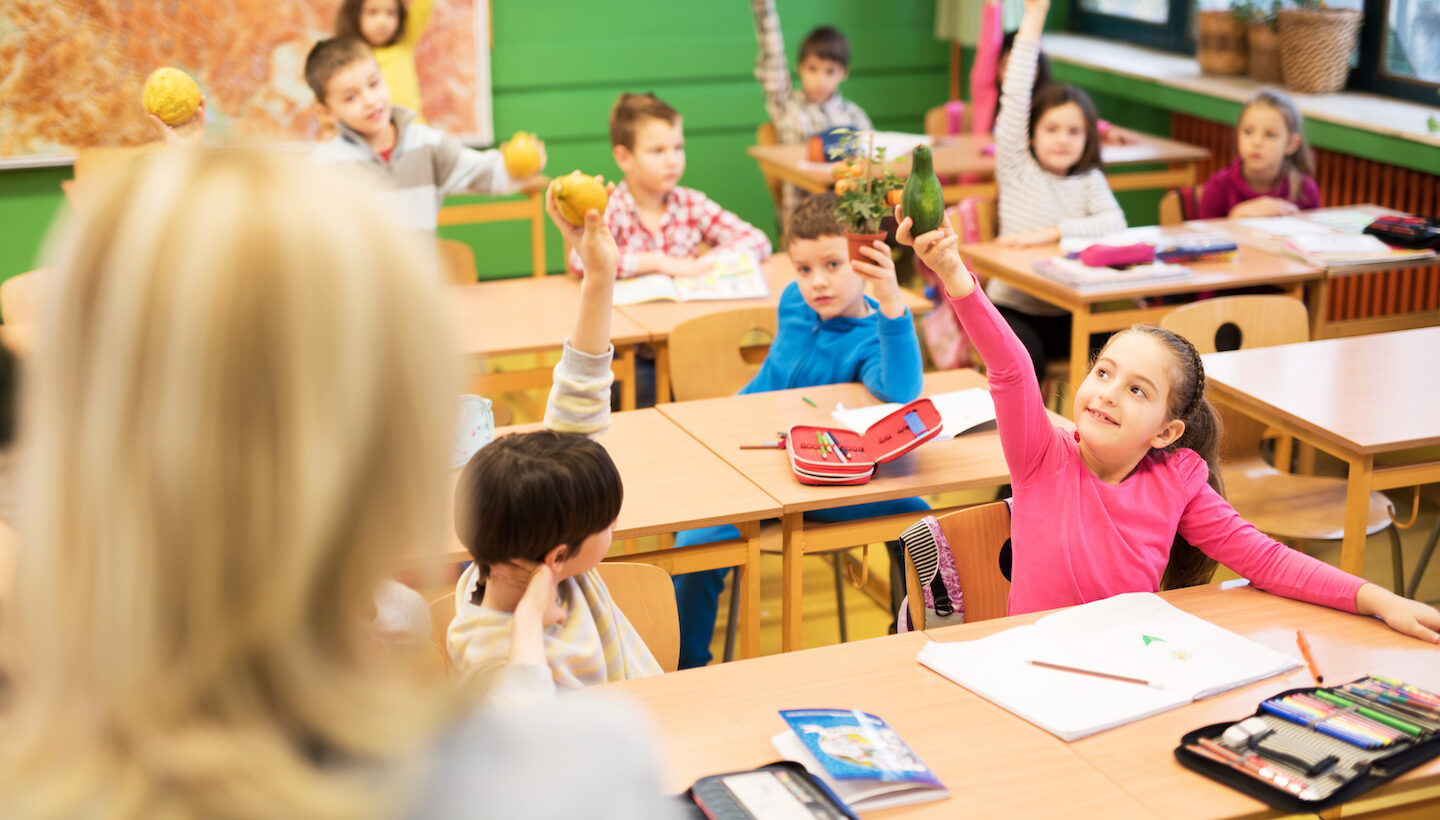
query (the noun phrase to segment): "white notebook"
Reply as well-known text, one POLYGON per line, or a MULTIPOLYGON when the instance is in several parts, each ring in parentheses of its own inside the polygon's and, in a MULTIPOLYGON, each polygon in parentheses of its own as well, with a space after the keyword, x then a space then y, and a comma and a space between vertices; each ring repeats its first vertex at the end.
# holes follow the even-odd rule
POLYGON ((1033 623, 972 641, 930 642, 920 651, 918 662, 1068 742, 1296 668, 1301 662, 1173 607, 1152 593, 1129 593, 1052 613, 1033 623), (1149 686, 1032 665, 1032 660, 1098 671, 1149 681, 1149 686))

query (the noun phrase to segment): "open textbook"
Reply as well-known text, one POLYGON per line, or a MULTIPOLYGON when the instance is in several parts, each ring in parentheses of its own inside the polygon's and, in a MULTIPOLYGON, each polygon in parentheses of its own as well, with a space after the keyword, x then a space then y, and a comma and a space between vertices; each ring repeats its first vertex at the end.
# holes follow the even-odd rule
MULTIPOLYGON (((940 440, 950 439, 959 434, 995 421, 996 415, 993 401, 987 389, 977 387, 928 397, 940 413, 942 427, 936 438, 940 440)), ((854 408, 847 408, 838 402, 831 416, 841 426, 858 433, 863 433, 878 421, 902 407, 900 403, 886 403, 854 408)))
POLYGON ((1078 739, 1281 673, 1301 665, 1295 658, 1268 648, 1176 608, 1152 593, 1129 593, 1052 613, 1029 625, 1017 627, 976 640, 926 644, 918 656, 920 663, 1064 740, 1078 739), (1040 666, 1035 661, 1138 679, 1136 683, 1040 666))
POLYGON ((696 276, 674 277, 659 273, 618 280, 614 287, 614 305, 620 306, 655 301, 697 301, 756 299, 768 297, 770 290, 764 275, 752 252, 714 252, 701 258, 712 265, 707 272, 696 276))

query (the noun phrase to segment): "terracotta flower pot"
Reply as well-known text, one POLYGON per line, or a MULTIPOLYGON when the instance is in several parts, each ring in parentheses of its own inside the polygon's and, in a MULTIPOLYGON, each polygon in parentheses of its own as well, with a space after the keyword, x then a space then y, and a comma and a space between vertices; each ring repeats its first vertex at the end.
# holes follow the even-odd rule
POLYGON ((876 233, 854 233, 847 230, 845 236, 847 243, 849 257, 851 261, 869 262, 870 260, 861 254, 859 248, 864 247, 873 247, 873 242, 885 239, 886 234, 882 232, 876 233))

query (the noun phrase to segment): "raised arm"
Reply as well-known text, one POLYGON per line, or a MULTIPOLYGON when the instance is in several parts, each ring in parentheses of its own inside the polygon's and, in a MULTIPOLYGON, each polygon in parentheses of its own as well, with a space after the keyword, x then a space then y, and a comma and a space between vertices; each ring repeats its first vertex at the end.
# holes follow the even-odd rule
POLYGON ((1005 176, 1013 173, 1031 159, 1028 142, 1028 122, 1040 43, 1040 37, 1050 0, 1026 0, 1025 12, 1007 63, 1001 95, 1000 111, 995 126, 997 176, 1005 176))
POLYGON ((878 355, 867 357, 861 369, 861 380, 874 396, 885 402, 908 402, 919 396, 923 387, 923 365, 914 326, 913 318, 903 302, 889 246, 878 240, 871 246, 862 247, 861 252, 867 261, 854 260, 851 268, 872 286, 879 308, 877 320, 878 355))
POLYGON ((981 21, 970 78, 971 132, 977 135, 989 135, 995 121, 995 110, 999 95, 997 77, 999 56, 1003 40, 1003 3, 998 0, 986 0, 981 11, 981 21))
POLYGON ((776 126, 781 143, 798 143, 803 136, 798 113, 795 108, 791 77, 785 53, 780 23, 773 0, 751 0, 758 51, 754 76, 762 87, 766 109, 771 121, 776 126))
POLYGON ((619 254, 613 237, 599 213, 592 209, 586 213, 584 227, 573 226, 560 215, 554 203, 553 184, 546 194, 546 207, 551 219, 583 264, 586 276, 581 280, 581 303, 571 335, 554 370, 552 387, 546 407, 545 424, 549 429, 595 436, 607 429, 610 421, 610 388, 613 381, 611 366, 614 352, 610 337, 614 285, 619 254))
POLYGON ((407 11, 406 32, 403 40, 413 47, 420 41, 429 25, 435 5, 435 0, 411 0, 407 5, 407 11))

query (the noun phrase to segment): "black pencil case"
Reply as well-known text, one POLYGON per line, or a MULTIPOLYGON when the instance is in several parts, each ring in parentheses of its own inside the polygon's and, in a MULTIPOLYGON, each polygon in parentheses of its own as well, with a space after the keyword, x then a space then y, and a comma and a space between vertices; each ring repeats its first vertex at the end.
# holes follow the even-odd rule
POLYGON ((1374 236, 1389 245, 1420 250, 1440 247, 1440 220, 1431 217, 1409 216, 1382 216, 1375 219, 1364 229, 1364 233, 1374 236))
MULTIPOLYGON (((1173 753, 1184 767, 1234 788, 1274 808, 1293 814, 1320 812, 1338 806, 1440 755, 1440 716, 1429 718, 1405 713, 1404 720, 1424 732, 1416 737, 1404 736, 1383 747, 1367 749, 1272 714, 1262 704, 1248 720, 1261 719, 1273 732, 1264 751, 1247 750, 1247 754, 1259 754, 1265 768, 1280 776, 1270 781, 1258 779, 1230 763, 1224 763, 1191 749, 1205 739, 1219 744, 1227 729, 1241 724, 1241 720, 1214 724, 1188 732, 1173 753), (1319 773, 1305 764, 1322 764, 1331 758, 1335 761, 1319 773), (1298 794, 1276 782, 1304 785, 1298 794)), ((1287 690, 1266 699, 1265 704, 1296 695, 1314 696, 1317 691, 1338 694, 1359 703, 1357 697, 1344 691, 1344 686, 1361 684, 1371 679, 1363 678, 1335 687, 1310 687, 1287 690)), ((1377 710, 1392 716, 1399 714, 1382 705, 1377 710)), ((1365 701, 1365 707, 1375 709, 1377 705, 1365 701)))

